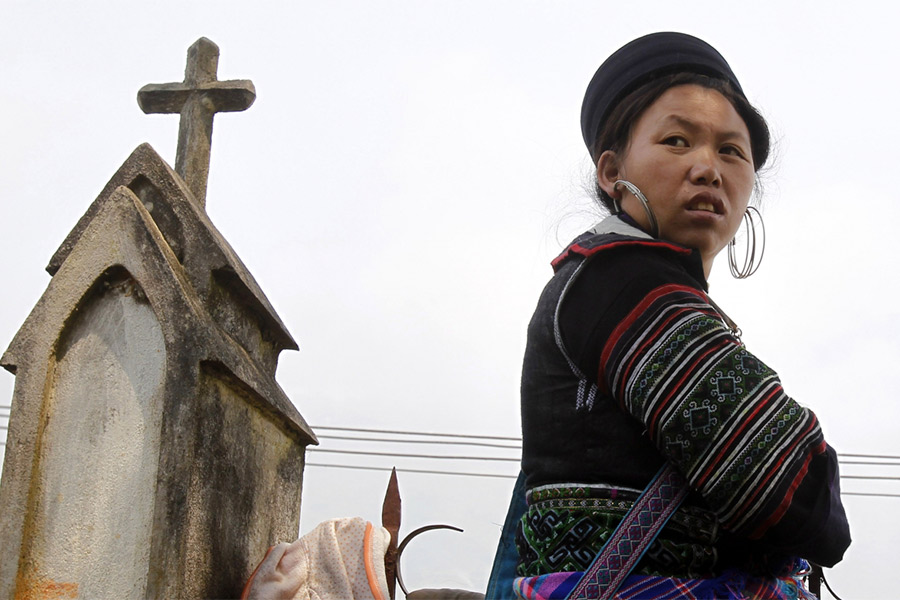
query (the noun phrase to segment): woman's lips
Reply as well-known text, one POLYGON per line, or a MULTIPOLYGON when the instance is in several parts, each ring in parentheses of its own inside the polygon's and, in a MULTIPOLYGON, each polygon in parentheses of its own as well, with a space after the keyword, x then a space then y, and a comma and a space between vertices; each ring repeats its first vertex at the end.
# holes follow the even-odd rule
POLYGON ((691 207, 690 210, 702 211, 711 212, 715 213, 716 211, 714 205, 710 202, 700 202, 691 207))
POLYGON ((710 193, 699 193, 693 197, 687 207, 688 210, 693 211, 705 212, 720 215, 724 214, 724 204, 721 199, 710 193))

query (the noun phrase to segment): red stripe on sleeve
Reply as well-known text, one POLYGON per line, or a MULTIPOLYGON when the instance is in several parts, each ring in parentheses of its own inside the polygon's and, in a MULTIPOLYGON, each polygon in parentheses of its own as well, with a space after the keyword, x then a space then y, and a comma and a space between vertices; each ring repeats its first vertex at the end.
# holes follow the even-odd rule
POLYGON ((618 324, 604 346, 601 355, 598 376, 598 380, 608 392, 609 390, 604 374, 606 365, 613 350, 623 335, 654 302, 665 295, 677 292, 684 292, 696 296, 704 302, 708 302, 706 295, 702 292, 689 286, 674 284, 668 284, 654 289, 618 324))
POLYGON ((789 507, 792 502, 793 497, 806 475, 811 461, 813 457, 825 452, 826 444, 823 439, 805 459, 801 468, 788 489, 784 499, 775 510, 770 517, 763 522, 755 531, 748 536, 751 539, 757 539, 763 535, 767 530, 781 519, 789 507))

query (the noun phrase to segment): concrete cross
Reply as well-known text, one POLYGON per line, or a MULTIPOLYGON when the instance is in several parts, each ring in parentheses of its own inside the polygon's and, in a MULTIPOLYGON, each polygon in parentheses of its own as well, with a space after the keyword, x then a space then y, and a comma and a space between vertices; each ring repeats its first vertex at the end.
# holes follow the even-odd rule
POLYGON ((181 115, 175 166, 175 170, 184 180, 199 202, 201 207, 205 206, 206 192, 209 168, 213 119, 216 112, 232 112, 245 110, 251 106, 256 96, 254 85, 248 80, 217 81, 219 47, 207 38, 200 38, 188 50, 184 81, 179 83, 155 84, 144 85, 138 93, 138 104, 144 113, 177 113, 181 115))

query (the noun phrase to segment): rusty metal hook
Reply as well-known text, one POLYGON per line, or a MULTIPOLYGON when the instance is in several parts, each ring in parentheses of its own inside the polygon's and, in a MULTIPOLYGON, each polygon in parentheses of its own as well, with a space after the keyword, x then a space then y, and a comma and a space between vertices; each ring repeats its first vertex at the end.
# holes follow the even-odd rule
POLYGON ((421 527, 413 531, 406 536, 400 544, 397 550, 396 567, 396 579, 405 595, 410 595, 403 581, 401 573, 400 559, 403 551, 409 542, 418 535, 427 531, 437 529, 448 529, 463 533, 464 530, 454 526, 443 524, 435 524, 421 527))

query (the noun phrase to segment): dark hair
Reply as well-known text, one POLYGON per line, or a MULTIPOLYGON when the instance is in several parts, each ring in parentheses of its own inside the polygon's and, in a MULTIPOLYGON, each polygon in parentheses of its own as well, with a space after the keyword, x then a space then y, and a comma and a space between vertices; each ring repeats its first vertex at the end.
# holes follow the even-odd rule
MULTIPOLYGON (((770 147, 770 137, 768 125, 763 117, 748 101, 744 96, 736 92, 730 83, 725 80, 690 72, 680 72, 656 78, 642 85, 627 95, 614 107, 605 121, 598 137, 591 148, 591 155, 595 163, 603 152, 610 150, 619 154, 626 149, 633 129, 642 114, 661 96, 669 89, 676 86, 693 84, 717 91, 729 101, 748 127, 754 171, 758 172, 768 158, 770 147)), ((599 200, 610 212, 614 211, 614 201, 596 182, 596 189, 599 200)))

